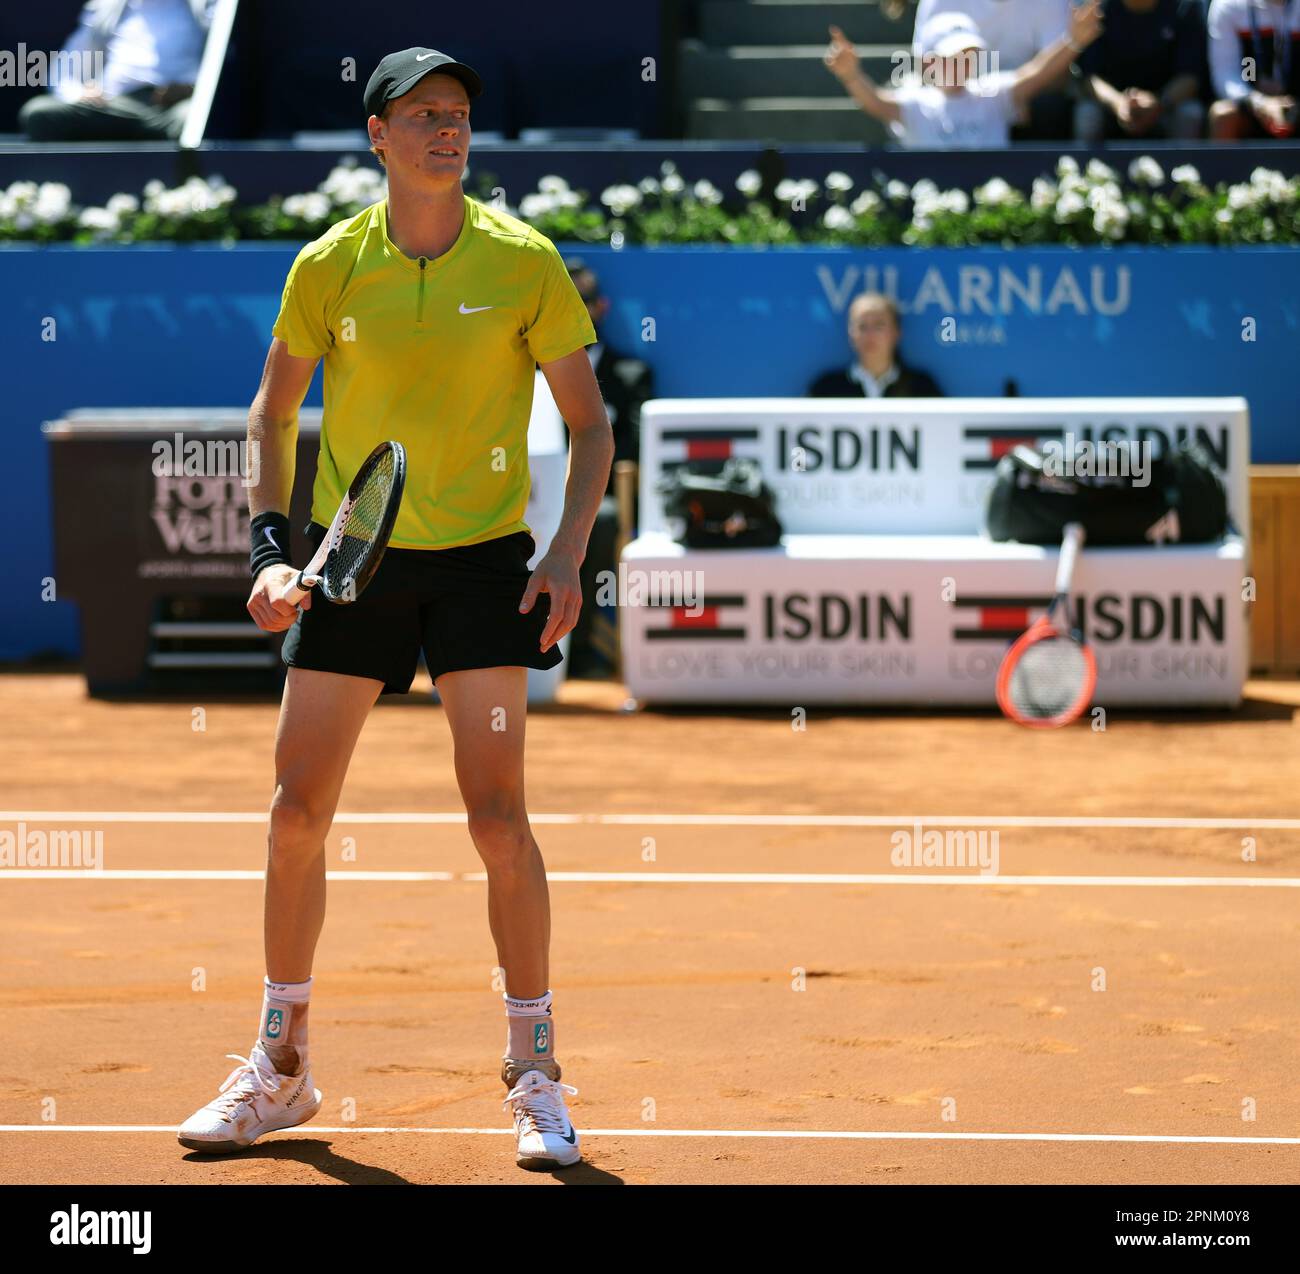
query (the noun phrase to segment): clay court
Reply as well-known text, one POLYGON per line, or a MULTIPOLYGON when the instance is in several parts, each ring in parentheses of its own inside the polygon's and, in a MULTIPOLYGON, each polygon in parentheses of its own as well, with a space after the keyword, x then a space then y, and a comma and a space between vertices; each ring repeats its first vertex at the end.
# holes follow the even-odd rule
POLYGON ((325 1104, 312 1124, 267 1137, 242 1155, 203 1159, 176 1145, 174 1126, 211 1094, 255 1037, 261 975, 261 885, 276 703, 88 700, 79 675, 64 672, 0 677, 9 756, 0 793, 4 827, 102 831, 103 871, 0 871, 7 958, 0 969, 7 1046, 0 1095, 5 1183, 973 1183, 1294 1182, 1300 1145, 1300 1092, 1296 1084, 1300 847, 1300 684, 1253 680, 1238 713, 1111 714, 1105 730, 1024 731, 991 713, 811 713, 801 733, 783 712, 624 712, 621 686, 575 682, 529 719, 529 801, 551 879, 557 1044, 587 1162, 547 1176, 517 1170, 497 1070, 504 1037, 480 868, 464 826, 442 712, 421 693, 382 704, 364 731, 328 844, 329 912, 314 971, 312 1067, 325 1104), (892 865, 891 835, 917 821, 998 834, 999 870, 892 865))

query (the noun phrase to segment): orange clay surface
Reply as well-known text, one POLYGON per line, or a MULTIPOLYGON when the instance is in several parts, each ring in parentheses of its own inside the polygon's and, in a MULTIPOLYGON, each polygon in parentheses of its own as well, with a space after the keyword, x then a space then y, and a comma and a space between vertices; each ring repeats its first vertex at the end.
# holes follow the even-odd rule
MULTIPOLYGON (((920 816, 1296 819, 1300 814, 1300 686, 1256 680, 1239 713, 1110 716, 1107 730, 1024 731, 991 714, 811 713, 803 733, 781 712, 623 712, 620 686, 577 682, 529 718, 528 779, 532 814, 603 816, 582 823, 537 819, 535 830, 551 873, 616 873, 612 880, 552 880, 552 978, 558 1051, 587 1162, 551 1176, 516 1169, 498 1069, 506 1032, 478 862, 463 823, 336 822, 325 847, 330 872, 450 872, 448 880, 332 880, 311 1010, 312 1066, 325 1103, 315 1121, 236 1155, 208 1160, 179 1148, 171 1129, 210 1097, 255 1036, 262 974, 260 880, 20 878, 0 870, 1 1181, 130 1183, 1295 1182, 1299 1169, 1300 1111, 1300 889, 1176 884, 1200 878, 1300 880, 1300 829, 1001 826, 998 875, 981 884, 933 883, 975 870, 891 865, 891 834, 920 816), (666 815, 779 814, 810 819, 785 825, 669 823, 666 815), (634 873, 782 873, 781 882, 637 881, 634 873), (971 1139, 976 1133, 1151 1136, 1155 1141, 971 1139), (883 815, 889 826, 815 825, 825 815, 883 815), (825 883, 828 874, 881 874, 883 883, 825 883), (1173 1137, 1262 1139, 1209 1145, 1173 1137)), ((0 830, 27 814, 56 813, 50 827, 102 830, 106 870, 261 871, 266 851, 261 822, 132 822, 67 818, 69 811, 262 813, 270 796, 274 701, 90 701, 75 673, 0 676, 5 739, 0 830)), ((460 813, 445 719, 424 693, 382 704, 367 723, 343 794, 340 813, 460 813)))

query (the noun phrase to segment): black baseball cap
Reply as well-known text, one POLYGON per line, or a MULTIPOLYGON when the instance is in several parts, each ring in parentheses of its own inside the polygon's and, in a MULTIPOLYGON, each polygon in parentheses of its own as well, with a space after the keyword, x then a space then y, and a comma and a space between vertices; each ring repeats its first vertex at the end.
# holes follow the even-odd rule
POLYGON ((381 60, 367 83, 364 100, 367 116, 380 114, 386 103, 407 93, 425 76, 433 72, 450 75, 460 81, 471 99, 482 93, 482 82, 477 72, 470 67, 437 50, 421 47, 414 47, 387 55, 381 60))

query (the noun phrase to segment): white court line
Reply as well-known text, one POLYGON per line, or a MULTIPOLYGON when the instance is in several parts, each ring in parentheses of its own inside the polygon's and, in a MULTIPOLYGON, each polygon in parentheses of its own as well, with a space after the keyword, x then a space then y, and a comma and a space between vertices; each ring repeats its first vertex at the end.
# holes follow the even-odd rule
MULTIPOLYGON (((1300 819, 1276 818, 1191 818, 1116 816, 1018 816, 906 814, 887 815, 595 813, 535 813, 528 816, 534 825, 729 826, 848 827, 905 827, 919 823, 937 827, 1123 828, 1127 829, 1204 830, 1257 829, 1300 830, 1300 819)), ((0 822, 203 824, 266 824, 267 812, 123 811, 0 811, 0 822)), ((352 825, 465 825, 464 812, 440 813, 406 812, 336 813, 333 823, 352 825)))
MULTIPOLYGON (((562 883, 811 885, 893 885, 948 886, 952 885, 1085 887, 1270 888, 1300 888, 1300 878, 1229 876, 1204 877, 1011 875, 846 873, 610 872, 556 871, 546 873, 547 882, 562 883)), ((0 879, 35 880, 99 879, 103 880, 262 881, 265 875, 259 870, 101 869, 0 869, 0 879)), ((369 882, 486 882, 486 872, 345 871, 327 871, 328 882, 358 881, 369 882)))
MULTIPOLYGON (((864 1140, 877 1141, 963 1141, 1255 1145, 1300 1145, 1300 1137, 1271 1137, 1010 1132, 929 1132, 671 1129, 632 1128, 628 1129, 582 1129, 582 1137, 657 1137, 680 1138, 864 1140)), ((513 1136, 511 1128, 466 1128, 322 1126, 309 1124, 276 1131, 281 1135, 402 1134, 483 1136, 513 1136)), ((176 1125, 17 1125, 0 1125, 0 1133, 49 1132, 97 1133, 176 1133, 176 1125)))
MULTIPOLYGON (((0 879, 42 879, 170 880, 193 881, 264 881, 265 874, 263 870, 213 869, 10 869, 0 868, 0 879)), ((457 873, 417 871, 348 871, 326 871, 326 881, 443 882, 465 878, 457 873)))

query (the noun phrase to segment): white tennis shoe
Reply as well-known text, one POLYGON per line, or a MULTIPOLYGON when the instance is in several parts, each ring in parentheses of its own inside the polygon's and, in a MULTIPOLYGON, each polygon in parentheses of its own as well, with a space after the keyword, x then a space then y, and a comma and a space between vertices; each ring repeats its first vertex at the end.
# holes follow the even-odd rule
POLYGON ((245 1148, 266 1132, 296 1126, 312 1118, 321 1108, 321 1092, 313 1087, 309 1065, 296 1077, 277 1073, 259 1039, 247 1058, 234 1054, 226 1055, 240 1063, 221 1086, 218 1096, 184 1122, 178 1130, 178 1142, 189 1149, 209 1153, 228 1153, 245 1148))
POLYGON ((503 1107, 512 1108, 517 1144, 516 1164, 528 1170, 545 1171, 574 1164, 581 1159, 579 1136, 571 1121, 564 1100, 564 1093, 576 1095, 578 1090, 572 1086, 548 1079, 540 1070, 528 1070, 520 1077, 503 1102, 503 1107))

